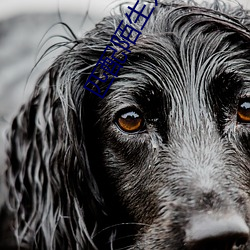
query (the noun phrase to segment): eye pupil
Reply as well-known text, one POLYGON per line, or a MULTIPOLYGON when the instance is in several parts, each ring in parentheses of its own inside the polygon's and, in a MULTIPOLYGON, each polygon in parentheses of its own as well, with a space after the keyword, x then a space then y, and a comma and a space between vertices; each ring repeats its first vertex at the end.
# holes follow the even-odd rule
POLYGON ((123 131, 132 133, 141 130, 144 124, 143 123, 144 120, 143 119, 137 112, 133 111, 128 111, 130 112, 125 112, 120 115, 117 121, 117 124, 123 131))
POLYGON ((248 101, 248 99, 246 100, 242 100, 239 104, 237 114, 237 118, 238 122, 246 123, 250 123, 250 98, 248 101))
POLYGON ((241 104, 240 107, 243 109, 250 109, 250 102, 245 102, 241 104))
POLYGON ((133 111, 126 113, 121 115, 121 118, 126 119, 135 119, 139 117, 139 115, 133 111))

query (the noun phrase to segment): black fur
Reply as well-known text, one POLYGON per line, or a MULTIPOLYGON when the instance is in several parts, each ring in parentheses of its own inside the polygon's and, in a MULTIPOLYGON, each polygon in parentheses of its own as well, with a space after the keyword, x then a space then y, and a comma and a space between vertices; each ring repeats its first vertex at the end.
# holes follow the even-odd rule
MULTIPOLYGON (((14 120, 9 134, 8 167, 6 176, 9 193, 2 217, 6 222, 2 235, 3 249, 18 246, 22 249, 102 249, 123 249, 168 250, 187 249, 185 231, 194 214, 213 212, 219 213, 236 212, 250 225, 249 161, 250 153, 250 125, 237 122, 238 102, 250 94, 250 21, 248 13, 240 7, 232 7, 219 1, 199 7, 193 1, 159 3, 137 42, 131 49, 128 59, 103 100, 82 87, 106 46, 110 45, 110 39, 121 20, 127 23, 126 15, 128 3, 120 8, 120 12, 106 18, 84 37, 71 42, 71 46, 58 58, 39 81, 31 99, 22 108, 14 120), (137 111, 145 120, 145 128, 136 133, 126 133, 117 127, 117 116, 123 109, 137 111)), ((102 82, 101 88, 107 88, 102 82)), ((250 249, 248 244, 243 249, 250 249)))

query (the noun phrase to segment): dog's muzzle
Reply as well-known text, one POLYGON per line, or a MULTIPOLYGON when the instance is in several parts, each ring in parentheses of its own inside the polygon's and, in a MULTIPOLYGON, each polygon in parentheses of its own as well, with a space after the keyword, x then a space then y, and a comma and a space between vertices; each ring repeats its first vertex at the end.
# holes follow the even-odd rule
POLYGON ((233 213, 221 214, 208 213, 192 217, 188 225, 186 232, 186 237, 185 242, 188 250, 244 250, 249 238, 249 229, 246 223, 242 217, 237 214, 233 213))

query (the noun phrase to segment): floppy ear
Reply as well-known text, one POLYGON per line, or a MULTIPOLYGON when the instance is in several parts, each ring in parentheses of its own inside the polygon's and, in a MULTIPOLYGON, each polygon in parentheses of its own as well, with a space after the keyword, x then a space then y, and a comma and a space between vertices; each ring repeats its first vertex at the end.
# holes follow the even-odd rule
MULTIPOLYGON (((75 41, 73 46, 61 55, 38 82, 31 98, 26 104, 22 106, 20 111, 13 121, 9 137, 9 144, 6 177, 9 193, 6 205, 13 219, 13 232, 18 246, 26 249, 96 249, 91 238, 97 223, 97 217, 103 216, 103 200, 99 192, 98 186, 92 172, 88 157, 88 151, 85 140, 85 134, 91 132, 86 130, 87 113, 90 113, 94 105, 84 105, 89 92, 83 88, 84 84, 107 44, 108 34, 102 33, 103 38, 100 43, 100 33, 95 39, 87 38, 75 41)), ((87 37, 91 37, 97 31, 93 31, 87 37)), ((10 243, 6 242, 5 248, 14 242, 10 243)))

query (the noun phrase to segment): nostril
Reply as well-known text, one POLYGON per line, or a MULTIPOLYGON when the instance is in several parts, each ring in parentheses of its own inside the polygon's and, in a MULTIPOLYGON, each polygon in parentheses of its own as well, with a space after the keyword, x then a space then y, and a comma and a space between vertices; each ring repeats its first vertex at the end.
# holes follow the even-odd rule
POLYGON ((245 249, 245 246, 248 241, 249 237, 249 231, 248 227, 245 222, 240 216, 236 214, 230 215, 219 215, 215 214, 211 215, 206 214, 192 217, 186 231, 186 239, 185 239, 188 249, 193 250, 241 250, 245 249))
POLYGON ((228 234, 230 235, 222 235, 218 237, 208 238, 200 240, 195 241, 191 241, 187 243, 187 246, 189 250, 243 250, 249 238, 245 235, 240 235, 236 234, 234 235, 228 234))
POLYGON ((238 239, 236 239, 233 245, 233 249, 239 249, 243 246, 245 246, 248 240, 248 235, 240 235, 242 236, 238 237, 238 239))

